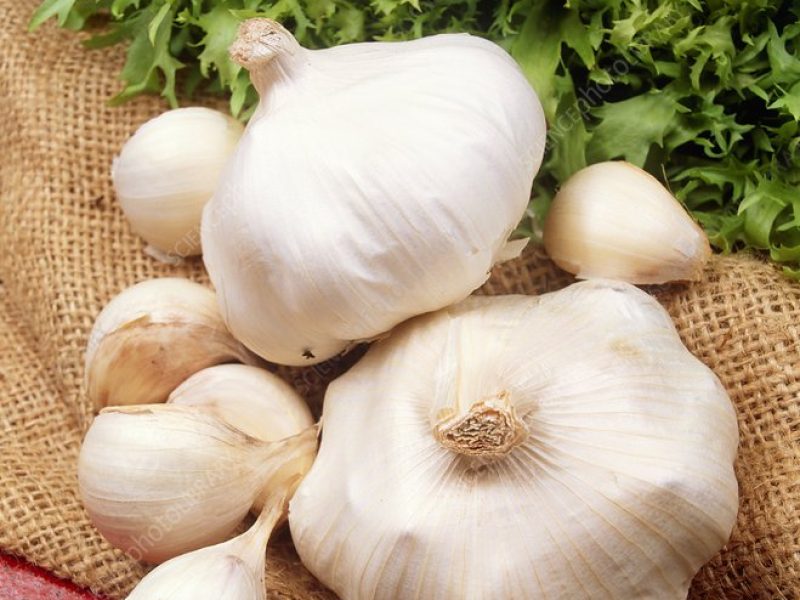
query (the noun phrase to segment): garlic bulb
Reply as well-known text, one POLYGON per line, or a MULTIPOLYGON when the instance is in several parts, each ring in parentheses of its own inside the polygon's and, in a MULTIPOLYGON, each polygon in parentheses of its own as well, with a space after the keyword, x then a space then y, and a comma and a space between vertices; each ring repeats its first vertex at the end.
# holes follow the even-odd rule
POLYGON ((108 405, 145 404, 165 401, 169 393, 190 375, 208 366, 228 362, 259 363, 258 359, 230 335, 219 313, 213 292, 199 284, 181 278, 162 278, 142 282, 126 289, 110 301, 97 317, 89 338, 85 363, 86 386, 89 397, 98 409, 108 405))
POLYGON ((655 284, 673 281, 699 280, 711 252, 707 236, 672 195, 650 174, 627 162, 617 161, 598 163, 585 168, 572 175, 555 196, 544 224, 543 239, 547 253, 559 267, 581 278, 611 278, 639 284, 655 284))
POLYGON ((280 502, 272 501, 255 522, 246 532, 228 541, 176 557, 160 565, 143 578, 126 600, 266 600, 264 576, 265 566, 265 549, 271 533, 283 511, 285 503, 282 498, 280 502))
MULTIPOLYGON (((169 397, 168 402, 195 407, 209 412, 250 436, 265 441, 276 441, 296 435, 312 427, 315 422, 306 403, 293 388, 279 377, 261 368, 238 364, 226 364, 208 368, 196 373, 175 389, 169 397)), ((256 499, 254 507, 258 513, 262 510, 267 496, 278 487, 277 482, 294 480, 298 483, 312 465, 314 454, 297 454, 296 460, 288 461, 264 484, 265 492, 256 499)))
POLYGON ((355 341, 375 338, 408 318, 459 301, 484 282, 492 265, 506 256, 505 243, 527 208, 533 178, 542 160, 546 126, 539 101, 514 61, 499 46, 469 35, 441 35, 408 42, 351 44, 313 52, 301 47, 286 29, 267 18, 244 21, 230 52, 233 60, 247 68, 262 100, 221 178, 219 188, 203 213, 202 234, 204 261, 218 294, 221 310, 233 334, 252 350, 270 361, 291 365, 313 364, 334 356, 355 341))
POLYGON ((668 315, 653 298, 627 283, 598 280, 583 282, 541 297, 473 297, 454 307, 409 321, 370 349, 364 359, 329 387, 324 405, 322 442, 318 458, 291 502, 289 519, 295 545, 305 565, 344 600, 425 598, 431 600, 517 598, 580 599, 685 598, 692 576, 727 541, 737 514, 737 483, 732 469, 738 441, 736 419, 731 403, 714 374, 683 347, 668 315))
POLYGON ((200 254, 199 226, 203 207, 211 197, 217 184, 221 170, 238 141, 243 130, 242 125, 231 117, 218 111, 201 107, 191 107, 170 110, 143 124, 125 144, 112 166, 112 179, 118 200, 134 231, 143 237, 156 251, 167 255, 186 256, 200 254))
MULTIPOLYGON (((267 481, 288 462, 299 460, 299 456, 313 456, 316 448, 316 427, 311 428, 296 436, 277 442, 264 442, 246 435, 213 415, 190 406, 154 404, 150 405, 106 408, 94 420, 83 442, 78 463, 79 490, 85 507, 94 525, 109 542, 137 559, 156 562, 223 540, 242 520, 267 481)), ((296 483, 293 479, 281 484, 285 490, 296 483)))

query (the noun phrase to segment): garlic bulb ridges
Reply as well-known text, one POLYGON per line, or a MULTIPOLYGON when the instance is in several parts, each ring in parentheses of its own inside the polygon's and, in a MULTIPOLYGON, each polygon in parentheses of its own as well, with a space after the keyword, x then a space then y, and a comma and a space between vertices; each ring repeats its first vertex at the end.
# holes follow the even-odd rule
POLYGON ((388 338, 375 343, 361 361, 327 388, 320 454, 291 501, 289 517, 294 543, 305 566, 344 600, 465 599, 685 599, 693 575, 728 539, 739 507, 733 465, 739 436, 732 404, 714 374, 683 347, 668 314, 651 296, 624 282, 590 280, 544 296, 471 297, 458 305, 403 323, 388 338))
POLYGON ((704 266, 711 254, 709 242, 705 234, 668 190, 650 174, 627 162, 614 161, 594 164, 579 171, 570 177, 555 196, 543 228, 544 244, 548 254, 561 268, 582 278, 605 277, 640 284, 655 284, 673 281, 690 281, 701 279, 704 266))
POLYGON ((200 284, 177 278, 161 278, 142 282, 124 290, 107 304, 96 320, 90 335, 85 360, 86 390, 96 409, 109 405, 146 404, 166 401, 169 393, 190 375, 208 366, 229 362, 260 363, 259 359, 231 336, 218 310, 214 293, 200 284))
POLYGON ((463 298, 485 281, 492 265, 521 251, 523 242, 507 240, 524 213, 544 149, 545 122, 539 101, 519 68, 504 50, 485 40, 467 35, 443 35, 407 42, 353 44, 313 51, 302 48, 282 26, 268 19, 245 20, 230 55, 249 70, 261 101, 221 178, 218 189, 204 211, 202 233, 205 262, 230 329, 250 349, 272 362, 302 366, 328 359, 357 341, 373 339, 412 316, 440 308, 463 298))
POLYGON ((85 507, 93 523, 108 541, 137 559, 158 562, 222 540, 240 523, 267 482, 289 462, 300 460, 301 455, 313 455, 316 448, 316 427, 278 442, 264 442, 246 435, 213 415, 190 406, 155 404, 151 405, 106 408, 95 418, 83 442, 78 463, 79 490, 85 507))
POLYGON ((271 495, 267 505, 254 524, 244 533, 228 541, 176 557, 160 565, 143 578, 126 600, 266 600, 266 594, 264 582, 265 550, 269 538, 278 520, 285 510, 285 492, 278 497, 271 495))
POLYGON ((239 139, 244 127, 233 118, 216 110, 200 107, 189 107, 167 111, 143 124, 125 144, 112 166, 112 178, 118 200, 134 231, 140 235, 159 253, 178 256, 189 256, 201 253, 199 228, 203 207, 211 197, 218 182, 220 172, 239 139))
MULTIPOLYGON (((214 415, 239 430, 257 439, 269 442, 291 437, 309 429, 314 425, 313 418, 306 403, 292 387, 277 376, 261 368, 238 364, 226 364, 207 368, 191 376, 170 394, 168 402, 197 408, 214 415)), ((292 460, 288 461, 264 483, 264 490, 255 501, 253 509, 258 513, 263 509, 267 496, 285 486, 284 482, 292 480, 298 484, 310 467, 314 458, 314 453, 300 453, 292 460)))

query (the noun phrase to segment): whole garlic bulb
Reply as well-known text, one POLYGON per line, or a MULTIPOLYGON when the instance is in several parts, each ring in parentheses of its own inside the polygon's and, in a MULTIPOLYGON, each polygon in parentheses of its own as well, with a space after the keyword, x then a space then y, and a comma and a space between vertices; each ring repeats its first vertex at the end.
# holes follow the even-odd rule
POLYGON ((707 236, 666 188, 646 171, 624 161, 611 161, 594 164, 573 174, 556 194, 543 227, 543 242, 548 254, 558 266, 580 278, 609 278, 640 284, 657 284, 672 281, 699 280, 712 251, 707 236))
POLYGON ((497 45, 469 35, 441 35, 408 42, 351 44, 318 51, 304 50, 284 27, 266 18, 244 21, 230 52, 233 60, 247 68, 262 100, 223 174, 217 191, 203 213, 202 234, 205 261, 229 328, 249 348, 272 362, 300 366, 333 357, 354 341, 372 339, 414 315, 441 308, 463 298, 485 281, 493 264, 506 256, 506 241, 524 213, 544 149, 545 125, 541 104, 514 61, 497 45))
MULTIPOLYGON (((222 541, 243 519, 268 480, 276 481, 274 474, 301 455, 313 456, 316 449, 316 427, 280 442, 265 442, 248 436, 213 415, 189 406, 155 404, 106 408, 94 420, 82 444, 78 464, 78 477, 80 494, 91 521, 110 543, 140 560, 159 562, 198 548, 222 541)), ((295 485, 294 478, 280 483, 284 491, 295 485)))
MULTIPOLYGON (((313 426, 314 420, 306 403, 292 387, 276 375, 260 368, 239 364, 225 364, 211 367, 198 372, 187 379, 170 394, 168 402, 198 408, 215 415, 235 428, 254 438, 265 441, 276 441, 297 435, 313 426)), ((277 483, 294 479, 298 483, 310 468, 314 458, 313 454, 297 454, 294 460, 288 461, 269 478, 264 485, 264 491, 254 502, 254 510, 261 513, 268 495, 278 487, 277 483)))
POLYGON ((180 256, 196 255, 201 253, 199 229, 203 207, 212 196, 223 167, 242 134, 243 126, 233 118, 221 112, 203 107, 187 107, 167 111, 143 124, 125 144, 112 165, 112 178, 116 194, 122 208, 134 231, 143 237, 158 253, 180 256))
POLYGON ((273 529, 284 510, 285 501, 276 502, 272 496, 270 503, 246 532, 228 541, 209 547, 199 549, 173 558, 157 567, 143 578, 126 600, 266 600, 264 576, 265 570, 265 549, 273 529))
POLYGON ((714 374, 683 347, 668 315, 653 298, 629 284, 599 280, 579 283, 545 296, 473 297, 453 307, 408 322, 371 348, 363 360, 329 387, 324 405, 322 442, 318 458, 290 504, 290 527, 303 564, 344 600, 425 598, 430 600, 516 598, 580 599, 685 598, 693 575, 727 541, 737 514, 737 483, 732 469, 738 441, 736 419, 729 399, 714 374))
POLYGON ((236 361, 253 364, 261 361, 231 336, 218 310, 214 292, 197 283, 181 278, 161 278, 141 282, 124 290, 107 304, 97 318, 90 334, 85 360, 86 391, 97 409, 110 405, 147 404, 165 401, 170 392, 192 374, 211 365, 236 361))

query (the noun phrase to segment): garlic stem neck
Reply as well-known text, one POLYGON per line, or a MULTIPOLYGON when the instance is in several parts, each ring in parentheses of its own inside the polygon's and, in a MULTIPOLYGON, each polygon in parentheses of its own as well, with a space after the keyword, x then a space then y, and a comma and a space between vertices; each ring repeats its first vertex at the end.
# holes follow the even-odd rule
POLYGON ((523 422, 519 420, 513 407, 507 401, 507 391, 497 397, 475 403, 465 414, 446 415, 434 426, 434 436, 443 447, 458 453, 471 456, 503 456, 525 440, 527 430, 523 422))
MULTIPOLYGON (((261 450, 254 457, 257 462, 256 471, 261 481, 266 482, 289 464, 304 456, 313 456, 316 450, 319 427, 315 424, 295 435, 281 440, 270 442, 260 442, 261 450)), ((293 491, 293 481, 287 481, 287 490, 293 491)), ((290 493, 286 491, 276 490, 276 493, 280 491, 285 494, 290 493)))
POLYGON ((231 59, 249 71, 254 85, 262 96, 274 80, 287 77, 287 72, 299 56, 303 54, 303 49, 290 32, 279 23, 271 19, 263 18, 253 18, 243 22, 240 26, 235 40, 229 49, 231 59))
POLYGON ((242 557, 250 564, 257 564, 261 561, 265 560, 266 546, 277 523, 285 512, 288 499, 288 487, 277 491, 269 497, 257 519, 253 524, 240 538, 242 543, 241 550, 242 557))

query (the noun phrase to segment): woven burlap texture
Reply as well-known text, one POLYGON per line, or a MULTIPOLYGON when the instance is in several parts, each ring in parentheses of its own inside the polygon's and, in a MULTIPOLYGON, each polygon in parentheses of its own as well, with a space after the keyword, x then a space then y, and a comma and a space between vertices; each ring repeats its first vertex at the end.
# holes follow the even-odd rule
MULTIPOLYGON (((118 49, 89 52, 81 47, 78 36, 49 24, 33 35, 25 33, 25 25, 37 1, 0 0, 0 136, 2 140, 0 237, 0 547, 114 599, 123 596, 146 570, 105 543, 88 522, 77 495, 75 469, 81 437, 91 419, 91 409, 81 390, 83 352, 92 321, 106 301, 129 284, 156 276, 177 275, 208 282, 199 259, 170 268, 144 255, 142 241, 132 235, 115 202, 108 175, 111 158, 137 126, 165 108, 158 98, 142 98, 118 108, 107 107, 106 100, 120 88, 116 78, 124 54, 118 49)), ((704 282, 689 286, 669 286, 653 290, 670 311, 687 346, 718 374, 737 407, 741 439, 737 470, 741 493, 741 510, 731 542, 695 579, 690 598, 769 599, 798 597, 800 575, 800 288, 755 258, 716 258, 710 263, 704 282)), ((535 250, 496 270, 485 290, 490 293, 536 293, 561 287, 570 281, 535 250)), ((272 597, 299 599, 332 597, 301 566, 284 531, 269 551, 268 582, 272 597)), ((319 402, 324 383, 347 366, 341 362, 312 369, 279 371, 315 404, 319 402)))

